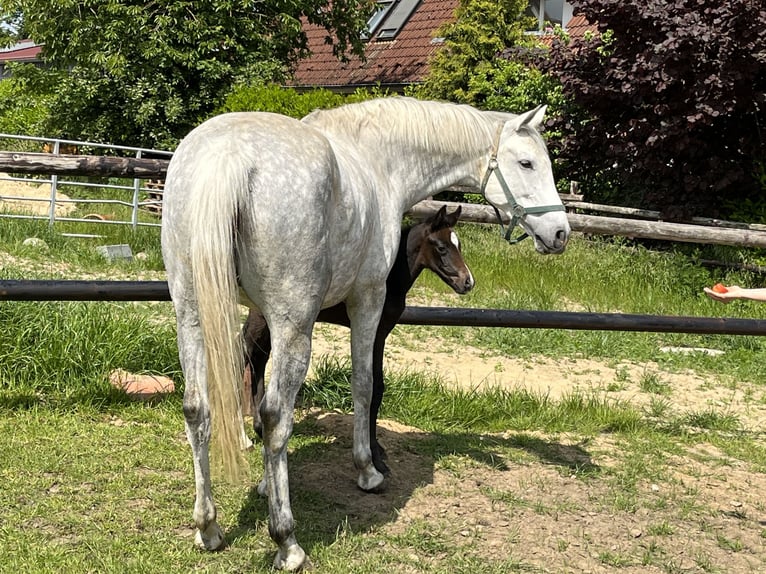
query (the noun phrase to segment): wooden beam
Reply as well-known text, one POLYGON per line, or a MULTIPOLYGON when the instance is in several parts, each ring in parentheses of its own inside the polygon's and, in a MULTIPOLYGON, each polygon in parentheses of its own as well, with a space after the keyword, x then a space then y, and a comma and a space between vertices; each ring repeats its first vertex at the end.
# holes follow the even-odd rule
MULTIPOLYGON (((597 216, 567 213, 567 216, 573 231, 604 235, 611 235, 692 243, 731 245, 741 247, 749 247, 766 248, 766 232, 750 229, 719 228, 696 225, 597 216)), ((478 204, 460 204, 453 202, 431 201, 426 200, 417 204, 407 213, 413 217, 424 218, 436 212, 443 205, 447 205, 450 212, 460 205, 463 209, 460 219, 465 221, 479 223, 497 223, 497 216, 490 206, 478 204)), ((504 216, 504 224, 509 221, 504 216)))
MULTIPOLYGON (((742 247, 766 248, 766 231, 750 226, 746 228, 712 227, 677 223, 608 217, 568 213, 568 219, 573 230, 585 233, 612 235, 693 243, 732 245, 742 247)), ((161 179, 165 177, 169 160, 102 156, 48 154, 38 153, 0 152, 0 171, 14 173, 46 174, 161 179)), ((497 223, 497 216, 491 206, 479 204, 464 204, 427 200, 414 206, 408 213, 413 216, 423 218, 433 213, 446 204, 453 210, 460 204, 463 209, 461 220, 490 224, 497 223)), ((727 223, 716 220, 705 220, 707 224, 721 225, 727 223)))
MULTIPOLYGON (((590 203, 578 201, 568 201, 565 196, 560 195, 567 208, 582 209, 588 211, 593 211, 603 213, 609 213, 647 219, 660 220, 660 212, 658 211, 590 203)), ((715 218, 692 217, 687 221, 682 221, 678 223, 688 223, 692 224, 726 228, 747 229, 759 231, 766 231, 766 225, 760 224, 752 224, 723 220, 715 218)))
POLYGON ((113 177, 122 177, 152 179, 163 179, 166 174, 169 160, 163 159, 132 158, 126 157, 33 153, 7 152, 0 152, 0 171, 7 173, 23 173, 30 174, 113 177))

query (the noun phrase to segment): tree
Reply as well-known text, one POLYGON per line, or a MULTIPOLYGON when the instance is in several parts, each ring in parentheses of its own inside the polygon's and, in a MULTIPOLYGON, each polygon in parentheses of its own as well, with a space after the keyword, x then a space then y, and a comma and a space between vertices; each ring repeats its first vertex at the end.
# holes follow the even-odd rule
POLYGON ((555 42, 545 69, 559 80, 571 105, 555 125, 563 133, 558 154, 569 177, 585 182, 588 193, 607 188, 619 189, 620 196, 610 199, 661 210, 666 218, 682 218, 693 214, 717 216, 723 203, 751 198, 760 191, 755 178, 766 156, 762 132, 766 124, 766 12, 762 0, 673 0, 571 0, 576 10, 598 26, 599 34, 571 42, 555 42))
POLYGON ((505 49, 514 46, 532 46, 536 40, 524 34, 526 20, 523 15, 529 0, 507 0, 500 2, 489 0, 461 0, 455 15, 455 20, 444 25, 435 34, 444 38, 443 46, 434 56, 429 65, 429 72, 423 83, 413 91, 418 97, 440 99, 472 104, 480 108, 520 112, 541 103, 540 98, 546 98, 550 86, 540 73, 517 62, 510 62, 497 56, 505 49))
POLYGON ((25 31, 37 42, 44 45, 42 55, 50 69, 15 70, 29 81, 56 94, 52 104, 50 128, 60 135, 142 146, 173 147, 182 136, 206 117, 220 104, 235 81, 251 78, 278 79, 309 50, 300 19, 323 26, 334 39, 335 54, 364 53, 359 31, 363 30, 371 9, 371 0, 298 0, 288 3, 275 0, 159 0, 152 2, 133 0, 95 0, 85 3, 68 0, 11 0, 2 8, 5 13, 23 12, 25 31))

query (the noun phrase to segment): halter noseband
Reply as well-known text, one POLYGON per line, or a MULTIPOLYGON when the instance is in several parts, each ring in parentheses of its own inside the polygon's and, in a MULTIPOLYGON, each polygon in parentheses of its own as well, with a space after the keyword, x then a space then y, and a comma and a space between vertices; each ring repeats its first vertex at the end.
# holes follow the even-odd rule
POLYGON ((528 213, 543 213, 557 211, 565 211, 563 204, 524 207, 517 202, 500 169, 497 160, 500 138, 504 124, 501 124, 498 129, 487 169, 481 183, 480 192, 495 211, 501 229, 501 233, 509 244, 516 244, 529 236, 526 232, 515 238, 511 237, 513 230, 528 213), (486 187, 490 177, 494 173, 510 206, 511 218, 507 228, 504 227, 502 216, 499 208, 485 197, 486 187))

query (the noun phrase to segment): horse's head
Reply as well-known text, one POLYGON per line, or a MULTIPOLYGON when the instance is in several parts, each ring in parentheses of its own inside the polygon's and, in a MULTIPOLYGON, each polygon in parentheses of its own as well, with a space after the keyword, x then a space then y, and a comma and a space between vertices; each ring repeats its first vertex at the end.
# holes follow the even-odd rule
POLYGON ((457 222, 461 212, 460 206, 451 214, 447 213, 446 206, 442 206, 438 212, 414 227, 410 234, 413 240, 408 246, 413 245, 417 253, 408 253, 410 261, 414 261, 418 268, 428 268, 436 274, 458 294, 464 294, 471 290, 475 283, 471 273, 462 257, 459 240, 453 228, 457 222))
POLYGON ((556 189, 549 156, 543 139, 538 130, 542 122, 546 107, 540 107, 509 119, 500 124, 482 186, 482 192, 489 203, 511 220, 511 230, 517 223, 533 239, 538 252, 556 254, 564 251, 571 231, 563 205, 556 189))

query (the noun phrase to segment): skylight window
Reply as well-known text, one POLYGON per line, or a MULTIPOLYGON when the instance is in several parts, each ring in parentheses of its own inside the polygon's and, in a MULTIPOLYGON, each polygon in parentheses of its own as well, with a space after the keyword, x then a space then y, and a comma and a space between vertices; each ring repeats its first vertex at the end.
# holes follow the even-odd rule
POLYGON ((366 34, 361 35, 365 39, 370 39, 374 36, 379 40, 387 40, 392 39, 396 36, 412 15, 419 4, 421 0, 378 0, 376 4, 376 10, 368 21, 366 34))
POLYGON ((394 4, 394 0, 379 0, 376 4, 376 10, 368 21, 367 24, 367 32, 363 36, 363 38, 369 39, 377 30, 385 18, 394 4))
POLYGON ((530 0, 525 15, 533 17, 536 21, 535 26, 528 31, 535 33, 543 33, 554 26, 557 25, 565 27, 568 22, 572 18, 573 12, 572 6, 564 0, 530 0))

